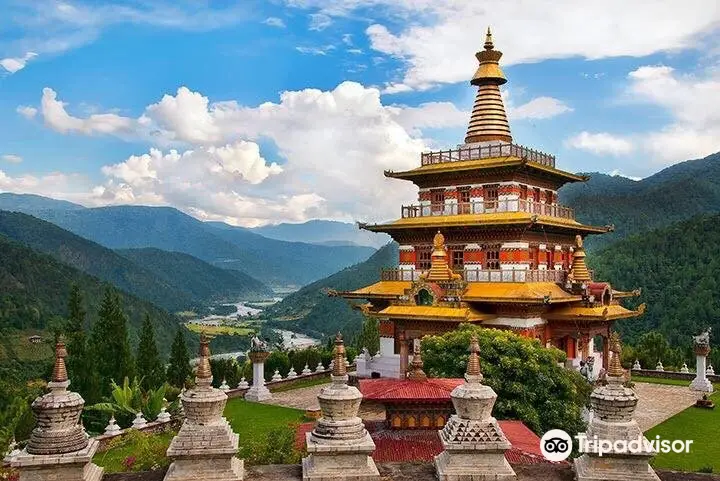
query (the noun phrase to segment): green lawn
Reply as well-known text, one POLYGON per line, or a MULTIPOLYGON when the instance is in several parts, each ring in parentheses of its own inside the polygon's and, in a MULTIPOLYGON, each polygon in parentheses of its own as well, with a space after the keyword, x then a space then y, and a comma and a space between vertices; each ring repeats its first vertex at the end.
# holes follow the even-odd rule
MULTIPOLYGON (((272 454, 281 455, 293 449, 295 433, 294 425, 304 421, 304 411, 277 406, 248 402, 240 398, 228 400, 224 414, 231 425, 234 432, 239 434, 239 456, 250 462, 256 459, 264 459, 272 454), (283 452, 267 454, 275 448, 283 452), (275 445, 283 442, 283 446, 275 445), (272 436, 270 442, 267 436, 272 436)), ((169 461, 164 455, 175 433, 171 432, 146 435, 136 432, 116 441, 107 451, 98 454, 92 459, 108 473, 145 470, 168 465, 169 461), (128 458, 136 458, 129 469, 124 464, 128 463, 128 458)), ((278 458, 282 461, 288 458, 278 458)))
POLYGON ((326 377, 321 377, 301 380, 289 385, 282 385, 272 389, 272 392, 283 392, 301 388, 309 387, 323 384, 327 384, 331 382, 329 376, 324 376, 326 377))
MULTIPOLYGON (((658 468, 695 472, 712 467, 714 473, 720 473, 720 411, 720 406, 712 410, 697 408, 693 406, 688 408, 646 432, 646 437, 651 440, 659 435, 661 439, 676 440, 694 440, 689 453, 660 453, 654 458, 653 465, 658 468)), ((716 404, 720 404, 720 394, 716 393, 711 398, 716 404)))

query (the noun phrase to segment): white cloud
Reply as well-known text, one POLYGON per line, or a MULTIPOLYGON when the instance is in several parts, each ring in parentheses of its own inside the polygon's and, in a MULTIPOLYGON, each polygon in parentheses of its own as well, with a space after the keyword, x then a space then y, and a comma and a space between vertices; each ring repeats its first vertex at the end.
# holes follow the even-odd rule
POLYGON ((0 157, 4 161, 10 163, 20 163, 24 160, 21 156, 14 154, 5 154, 0 157))
MULTIPOLYGON (((96 133, 121 135, 125 133, 130 133, 134 130, 136 122, 132 119, 114 114, 95 114, 83 119, 70 115, 65 109, 65 104, 57 99, 57 94, 52 88, 44 88, 41 103, 41 110, 46 125, 55 130, 62 133, 73 133, 92 134, 96 133)), ((30 114, 27 110, 23 115, 30 114)))
POLYGON ((264 24, 273 27, 281 28, 285 28, 286 26, 285 22, 280 18, 276 17, 269 17, 263 21, 264 24))
POLYGON ((510 118, 514 120, 529 119, 547 119, 574 110, 562 101, 552 97, 541 96, 533 99, 526 103, 518 106, 513 106, 509 104, 507 109, 507 113, 510 118))
POLYGON ((425 128, 440 128, 466 126, 470 117, 470 112, 459 110, 452 102, 428 102, 415 107, 401 106, 392 106, 388 108, 393 114, 396 121, 408 131, 418 133, 425 128))
POLYGON ((0 60, 0 66, 4 68, 8 72, 11 74, 23 69, 26 65, 28 61, 37 56, 37 54, 33 52, 28 52, 21 57, 17 57, 13 58, 11 57, 5 58, 0 60))
POLYGON ((580 2, 573 0, 540 0, 532 2, 521 0, 488 0, 484 2, 419 0, 285 0, 292 6, 332 16, 348 16, 358 10, 378 12, 374 23, 365 30, 374 49, 402 60, 407 67, 401 82, 415 89, 423 89, 439 83, 452 83, 469 80, 477 65, 473 54, 482 47, 485 26, 492 25, 497 47, 505 53, 503 60, 504 65, 542 61, 548 59, 579 57, 590 59, 624 56, 643 57, 653 53, 703 47, 707 34, 717 28, 720 16, 716 0, 690 0, 686 2, 659 0, 652 2, 652 15, 648 15, 648 3, 619 0, 580 2), (402 20, 397 22, 385 20, 394 17, 402 20))
POLYGON ((627 178, 631 180, 638 181, 642 179, 642 177, 633 176, 629 176, 624 174, 617 169, 614 169, 614 170, 608 173, 608 175, 615 177, 623 177, 627 178))
POLYGON ((584 131, 565 140, 566 147, 578 149, 587 151, 597 155, 626 155, 630 153, 634 150, 634 145, 630 140, 607 133, 592 133, 584 131))
POLYGON ((325 56, 336 48, 334 45, 329 44, 324 46, 316 47, 300 46, 296 46, 295 49, 302 54, 319 55, 325 56))
POLYGON ((196 92, 192 92, 185 86, 178 88, 176 96, 164 95, 160 102, 148 106, 140 121, 144 126, 152 124, 161 130, 163 136, 172 140, 179 139, 191 143, 208 143, 220 141, 220 133, 208 109, 209 99, 196 92))
POLYGON ((310 14, 309 17, 310 20, 309 25, 309 30, 314 31, 321 31, 325 29, 330 26, 333 22, 332 18, 326 14, 318 13, 316 14, 310 14))
POLYGON ((29 106, 17 106, 16 111, 21 115, 27 119, 32 119, 36 116, 37 112, 37 108, 29 106))
POLYGON ((343 34, 341 38, 343 43, 349 46, 353 46, 353 35, 348 33, 344 34, 343 34))
POLYGON ((0 192, 29 193, 47 196, 55 198, 78 202, 82 202, 87 200, 92 187, 88 179, 81 175, 75 174, 69 174, 58 172, 51 172, 40 176, 25 174, 15 176, 10 176, 0 169, 0 192))

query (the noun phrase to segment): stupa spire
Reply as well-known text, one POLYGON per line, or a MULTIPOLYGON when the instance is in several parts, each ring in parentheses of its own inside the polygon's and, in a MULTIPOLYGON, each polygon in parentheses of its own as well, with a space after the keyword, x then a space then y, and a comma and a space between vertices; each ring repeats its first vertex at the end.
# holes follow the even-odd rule
POLYGON ((611 335, 609 341, 609 351, 613 353, 609 361, 609 366, 607 374, 610 382, 614 380, 610 378, 616 378, 620 383, 624 379, 625 373, 622 367, 621 362, 622 347, 619 335, 615 330, 611 335))
POLYGON ((343 377, 347 375, 347 369, 345 361, 345 348, 343 339, 342 334, 338 331, 335 341, 334 360, 332 372, 333 376, 338 378, 343 377))
POLYGON ((491 31, 488 26, 484 49, 476 53, 479 65, 470 83, 478 87, 478 92, 475 99, 466 136, 465 143, 471 143, 491 141, 512 142, 512 138, 502 98, 500 93, 499 86, 505 84, 507 80, 499 65, 499 61, 502 56, 502 52, 495 50, 491 31))
POLYGON ((203 331, 200 337, 199 359, 196 371, 196 380, 198 385, 209 385, 212 381, 212 374, 209 359, 210 355, 209 344, 209 340, 203 331))
POLYGON ((427 380, 427 376, 423 369, 424 363, 422 359, 421 354, 420 343, 418 342, 414 344, 413 357, 411 362, 409 371, 407 377, 410 380, 423 381, 427 380))
POLYGON ((480 365, 479 354, 479 345, 477 335, 473 334, 471 337, 471 341, 469 350, 470 354, 468 359, 468 363, 466 371, 466 380, 480 382, 483 378, 480 365))
POLYGON ((574 249, 572 263, 569 276, 573 281, 580 282, 588 282, 592 280, 590 273, 585 262, 586 253, 584 252, 582 236, 578 235, 576 237, 576 245, 574 249))
POLYGON ((447 257, 447 250, 445 246, 445 239, 442 233, 438 230, 433 240, 433 250, 431 256, 431 266, 429 270, 425 275, 425 279, 428 281, 439 281, 459 279, 460 275, 453 272, 451 268, 449 267, 447 257))
POLYGON ((56 343, 55 352, 55 361, 51 381, 55 383, 63 383, 69 380, 64 359, 67 355, 67 352, 64 341, 62 338, 56 343))

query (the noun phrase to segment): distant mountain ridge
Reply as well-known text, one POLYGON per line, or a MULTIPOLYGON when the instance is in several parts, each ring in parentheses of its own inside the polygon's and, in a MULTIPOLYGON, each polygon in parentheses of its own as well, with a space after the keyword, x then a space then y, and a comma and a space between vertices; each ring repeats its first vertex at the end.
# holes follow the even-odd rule
POLYGON ((614 224, 616 230, 612 233, 588 237, 587 244, 589 248, 599 248, 629 235, 665 226, 688 219, 696 215, 720 212, 720 152, 703 158, 678 163, 637 182, 623 177, 589 172, 590 180, 585 183, 568 184, 559 191, 560 202, 575 209, 576 218, 584 223, 596 225, 614 224))
POLYGON ((328 245, 345 245, 349 243, 379 248, 391 241, 390 236, 362 230, 355 224, 337 221, 321 220, 312 220, 302 223, 283 223, 252 228, 251 231, 272 239, 303 242, 328 245))
POLYGON ((85 206, 62 200, 54 199, 37 195, 31 194, 0 193, 0 210, 14 211, 29 214, 46 210, 76 210, 85 209, 85 206))
MULTIPOLYGON (((204 271, 211 271, 214 275, 218 269, 197 259, 192 260, 162 251, 156 251, 151 259, 129 258, 91 241, 76 235, 51 223, 26 214, 15 212, 0 211, 0 233, 10 238, 51 256, 60 261, 88 274, 110 283, 125 291, 170 311, 202 307, 212 298, 222 294, 224 287, 218 286, 214 293, 206 289, 201 295, 192 287, 198 284, 197 276, 204 271), (180 262, 193 264, 193 278, 179 271, 180 262), (155 269, 159 263, 163 269, 155 269)), ((227 287, 241 295, 267 295, 271 291, 258 281, 249 277, 231 276, 227 287)))

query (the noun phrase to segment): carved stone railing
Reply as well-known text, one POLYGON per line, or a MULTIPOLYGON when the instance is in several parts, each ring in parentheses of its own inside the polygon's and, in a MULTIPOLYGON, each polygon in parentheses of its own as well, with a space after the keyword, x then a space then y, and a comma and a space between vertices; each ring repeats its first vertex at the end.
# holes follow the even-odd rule
POLYGON ((546 204, 530 200, 514 199, 504 199, 493 201, 479 201, 455 203, 422 204, 404 205, 401 210, 402 218, 441 216, 471 214, 480 214, 510 212, 523 212, 566 219, 575 220, 574 209, 565 206, 554 204, 546 204))
POLYGON ((435 164, 449 162, 481 159, 512 156, 517 157, 544 165, 550 167, 555 167, 555 156, 514 144, 501 144, 497 145, 484 145, 461 147, 455 149, 443 151, 427 152, 421 154, 421 165, 435 164))

